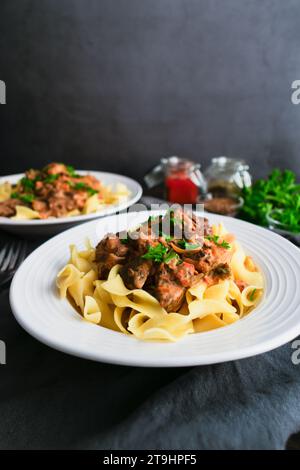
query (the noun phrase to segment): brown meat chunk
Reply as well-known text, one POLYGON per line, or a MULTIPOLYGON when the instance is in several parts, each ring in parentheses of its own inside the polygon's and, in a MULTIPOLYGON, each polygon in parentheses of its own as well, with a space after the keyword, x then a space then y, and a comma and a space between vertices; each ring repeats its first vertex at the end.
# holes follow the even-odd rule
POLYGON ((174 276, 180 285, 185 287, 189 287, 192 285, 192 281, 195 274, 195 269, 194 265, 186 262, 184 262, 180 264, 177 264, 174 270, 173 269, 174 276))
POLYGON ((54 216, 55 217, 61 217, 66 215, 71 211, 75 209, 76 209, 76 203, 74 199, 70 196, 65 195, 63 196, 53 196, 49 198, 49 203, 50 215, 54 216))
POLYGON ((21 205, 24 206, 25 204, 21 201, 19 199, 15 199, 11 198, 13 199, 8 199, 2 202, 0 202, 0 216, 3 217, 11 217, 15 215, 16 213, 16 207, 17 205, 21 205))
POLYGON ((162 264, 159 269, 156 276, 155 296, 159 301, 162 307, 168 312, 177 312, 180 308, 184 300, 185 292, 186 290, 184 286, 179 285, 175 278, 173 273, 168 269, 166 265, 162 264))
POLYGON ((99 279, 107 279, 108 275, 110 271, 114 266, 119 264, 123 264, 126 258, 120 257, 112 253, 108 253, 103 260, 98 263, 98 271, 99 279))
POLYGON ((56 174, 64 174, 68 175, 68 171, 66 165, 59 163, 51 163, 46 166, 45 170, 49 175, 56 174))
POLYGON ((120 271, 120 274, 125 284, 128 289, 142 289, 151 271, 152 267, 152 262, 149 260, 145 260, 141 258, 136 258, 131 261, 123 266, 120 271))
POLYGON ((108 253, 112 253, 118 256, 122 257, 126 255, 128 251, 128 249, 127 245, 122 243, 119 237, 113 234, 108 234, 107 236, 100 241, 96 247, 96 262, 102 260, 104 255, 108 253))
POLYGON ((118 264, 124 264, 126 260, 126 255, 128 251, 128 247, 126 245, 122 244, 120 239, 115 235, 108 235, 97 245, 96 250, 95 260, 98 265, 99 279, 106 279, 111 268, 118 264))
POLYGON ((229 264, 231 260, 232 256, 232 250, 219 246, 212 242, 205 242, 202 250, 196 253, 184 257, 184 260, 194 265, 195 269, 200 273, 204 273, 205 274, 216 268, 219 264, 229 264))
POLYGON ((33 199, 32 206, 33 210, 37 211, 38 212, 46 212, 48 208, 47 202, 42 200, 35 199, 34 201, 33 199))

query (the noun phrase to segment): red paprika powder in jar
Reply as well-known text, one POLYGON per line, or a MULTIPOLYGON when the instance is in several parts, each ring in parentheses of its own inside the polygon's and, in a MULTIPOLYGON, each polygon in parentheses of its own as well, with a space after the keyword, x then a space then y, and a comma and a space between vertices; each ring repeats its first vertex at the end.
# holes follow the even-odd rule
POLYGON ((205 192, 206 186, 205 181, 200 170, 200 164, 197 164, 189 160, 183 159, 176 157, 171 157, 167 159, 161 159, 164 166, 165 174, 165 183, 167 195, 166 196, 168 201, 172 203, 187 204, 196 204, 198 200, 199 192, 205 192))

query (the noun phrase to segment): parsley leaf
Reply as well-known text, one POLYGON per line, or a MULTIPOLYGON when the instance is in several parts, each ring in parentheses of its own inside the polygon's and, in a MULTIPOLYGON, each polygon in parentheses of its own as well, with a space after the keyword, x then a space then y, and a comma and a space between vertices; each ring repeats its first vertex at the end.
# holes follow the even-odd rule
POLYGON ((221 238, 217 235, 213 235, 211 236, 205 236, 205 240, 206 239, 213 242, 218 246, 226 249, 230 249, 231 247, 231 246, 228 242, 224 240, 221 242, 219 242, 219 238, 221 238))
POLYGON ((51 183, 55 181, 59 178, 60 175, 58 174, 51 174, 49 175, 44 179, 44 183, 51 183))
POLYGON ((75 184, 74 184, 73 188, 76 190, 84 190, 88 192, 91 196, 98 193, 99 191, 96 190, 87 185, 87 184, 83 182, 79 182, 75 184))
POLYGON ((252 301, 254 300, 254 296, 257 289, 255 288, 254 288, 251 293, 249 297, 249 300, 252 301))
POLYGON ((67 171, 70 176, 75 177, 77 176, 76 172, 73 166, 69 165, 66 165, 66 167, 67 171))
POLYGON ((18 199, 25 203, 29 204, 32 203, 35 198, 33 194, 20 194, 16 192, 14 192, 11 194, 11 198, 18 199))
POLYGON ((194 250, 200 247, 200 245, 198 244, 194 244, 190 243, 185 240, 179 240, 178 242, 177 240, 177 245, 181 248, 185 249, 186 250, 194 250))
POLYGON ((20 181, 25 190, 30 190, 34 189, 35 185, 35 180, 28 178, 25 175, 20 181))
POLYGON ((170 250, 165 256, 163 261, 168 264, 171 260, 176 259, 177 259, 178 262, 180 259, 179 255, 173 250, 170 250))
POLYGON ((143 257, 141 258, 152 260, 156 262, 160 263, 164 261, 164 258, 168 251, 168 248, 161 243, 157 244, 159 245, 153 246, 149 246, 148 248, 148 252, 141 256, 143 257))

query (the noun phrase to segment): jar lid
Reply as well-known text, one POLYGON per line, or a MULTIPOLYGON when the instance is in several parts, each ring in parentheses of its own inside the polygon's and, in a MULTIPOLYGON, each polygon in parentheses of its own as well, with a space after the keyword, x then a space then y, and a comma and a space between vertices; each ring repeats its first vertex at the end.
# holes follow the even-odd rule
POLYGON ((171 172, 178 169, 187 170, 191 175, 191 179, 199 186, 206 187, 206 183, 200 171, 200 164, 187 159, 176 156, 172 156, 168 157, 160 158, 160 163, 144 176, 144 180, 148 188, 152 188, 156 186, 164 181, 166 171, 170 170, 171 172))
POLYGON ((201 165, 200 164, 185 158, 180 158, 176 156, 170 156, 172 157, 162 158, 160 161, 162 165, 163 169, 173 172, 174 170, 183 171, 185 170, 191 172, 195 170, 196 169, 200 169, 201 165))
POLYGON ((221 168, 240 169, 247 170, 249 169, 249 165, 245 162, 245 160, 226 157, 227 156, 218 156, 220 157, 216 157, 212 158, 212 164, 221 168))

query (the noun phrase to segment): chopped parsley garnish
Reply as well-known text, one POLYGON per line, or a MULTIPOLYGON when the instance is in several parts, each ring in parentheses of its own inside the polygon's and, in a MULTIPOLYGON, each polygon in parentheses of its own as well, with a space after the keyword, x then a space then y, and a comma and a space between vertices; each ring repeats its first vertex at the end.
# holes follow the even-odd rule
POLYGON ((25 203, 29 204, 32 203, 35 198, 33 194, 20 194, 16 192, 14 192, 11 194, 11 198, 18 199, 25 203))
POLYGON ((177 240, 177 245, 181 248, 187 250, 194 250, 199 248, 200 246, 199 244, 195 244, 188 242, 185 240, 179 240, 178 242, 177 240))
POLYGON ((218 246, 226 249, 230 249, 231 247, 231 246, 228 242, 224 240, 221 242, 219 242, 219 238, 221 238, 217 235, 213 235, 211 236, 205 236, 205 240, 206 239, 213 242, 218 246))
POLYGON ((176 259, 177 259, 178 262, 180 259, 178 255, 174 250, 170 250, 165 256, 163 261, 168 264, 171 260, 176 259))
POLYGON ((60 175, 58 174, 51 174, 49 175, 44 179, 44 183, 51 183, 55 181, 59 178, 60 175))
POLYGON ((66 165, 66 167, 68 174, 72 177, 78 177, 78 175, 77 175, 75 170, 73 166, 69 165, 66 165))
POLYGON ((164 258, 168 251, 168 248, 161 243, 157 244, 159 245, 153 246, 149 246, 148 249, 147 253, 141 256, 143 257, 141 258, 152 260, 155 262, 160 263, 164 261, 164 258))
POLYGON ((76 190, 84 190, 88 192, 91 196, 98 193, 99 191, 96 190, 87 185, 87 184, 83 182, 79 182, 75 184, 74 184, 73 188, 76 190))
POLYGON ((254 288, 249 296, 249 300, 252 301, 254 300, 255 293, 257 289, 255 288, 254 288))
POLYGON ((100 192, 90 187, 89 187, 86 189, 89 195, 91 196, 99 193, 100 192))
POLYGON ((154 262, 161 263, 163 262, 168 264, 171 260, 175 259, 177 260, 177 264, 181 264, 181 261, 179 256, 174 250, 170 249, 170 250, 165 246, 161 243, 157 244, 159 245, 153 246, 149 246, 148 249, 147 253, 146 253, 141 257, 145 259, 153 260, 154 262))
POLYGON ((36 180, 25 177, 23 177, 20 182, 24 188, 24 189, 29 190, 30 190, 34 189, 35 185, 35 181, 36 180))
POLYGON ((84 191, 87 187, 86 183, 80 182, 77 183, 73 185, 74 189, 79 190, 84 189, 84 191))

